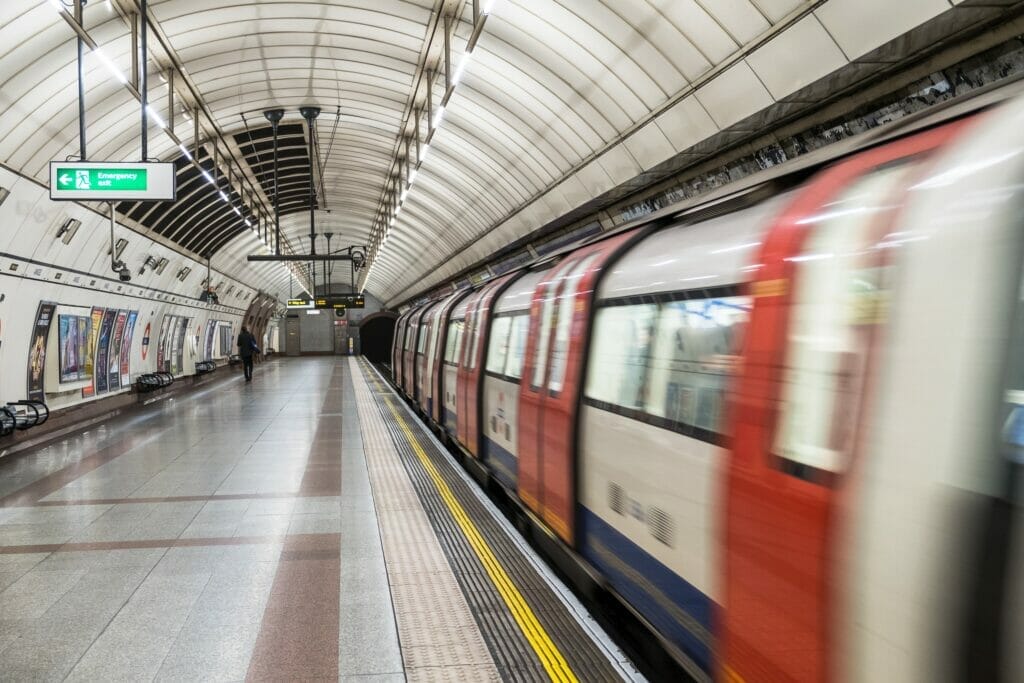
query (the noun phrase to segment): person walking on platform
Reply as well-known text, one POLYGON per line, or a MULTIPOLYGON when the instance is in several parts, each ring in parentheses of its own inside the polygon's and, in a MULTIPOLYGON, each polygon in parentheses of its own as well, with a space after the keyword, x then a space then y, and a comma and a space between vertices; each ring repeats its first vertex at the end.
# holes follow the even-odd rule
POLYGON ((246 382, 251 382, 253 371, 253 359, 255 354, 260 352, 253 334, 243 325, 237 341, 239 355, 242 361, 245 379, 246 382))

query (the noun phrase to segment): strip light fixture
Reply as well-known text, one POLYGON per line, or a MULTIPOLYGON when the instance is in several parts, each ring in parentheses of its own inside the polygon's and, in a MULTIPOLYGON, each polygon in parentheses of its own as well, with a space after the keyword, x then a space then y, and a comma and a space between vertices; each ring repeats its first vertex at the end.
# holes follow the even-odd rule
MULTIPOLYGON (((146 111, 148 116, 176 145, 186 159, 198 167, 204 179, 211 185, 216 187, 217 183, 211 174, 199 164, 182 141, 177 138, 168 128, 168 124, 151 105, 146 105, 146 111)), ((122 85, 129 86, 129 80, 124 73, 104 51, 101 46, 94 44, 90 46, 91 53, 115 80, 122 85)), ((68 7, 59 0, 48 0, 49 4, 64 18, 74 21, 68 7)), ((270 246, 267 240, 252 223, 249 219, 243 217, 245 225, 256 232, 257 239, 269 250, 270 246)), ((229 204, 236 214, 243 216, 242 211, 232 203, 228 195, 222 190, 217 189, 221 200, 229 204)), ((187 119, 191 120, 191 116, 185 109, 184 114, 187 119)), ((242 206, 248 213, 252 213, 243 202, 242 206)))
MULTIPOLYGON (((427 112, 428 130, 425 141, 419 142, 420 113, 413 111, 416 130, 412 137, 405 139, 406 156, 396 162, 398 172, 391 180, 392 186, 385 196, 371 230, 371 243, 367 257, 368 265, 359 288, 360 293, 364 292, 377 261, 377 257, 386 244, 421 167, 429 151, 434 132, 443 122, 448 103, 455 89, 464 76, 470 62, 484 23, 495 7, 497 0, 484 0, 482 7, 474 1, 474 9, 480 8, 474 17, 474 26, 463 53, 456 67, 451 74, 444 97, 433 112, 427 112), (417 160, 412 160, 411 151, 415 147, 417 160), (401 190, 397 189, 401 181, 401 190), (403 181, 403 168, 405 177, 403 181)), ((450 27, 446 19, 444 29, 446 55, 451 37, 454 33, 454 26, 450 27)), ((427 74, 427 98, 428 108, 431 101, 430 91, 434 87, 434 76, 427 74)))

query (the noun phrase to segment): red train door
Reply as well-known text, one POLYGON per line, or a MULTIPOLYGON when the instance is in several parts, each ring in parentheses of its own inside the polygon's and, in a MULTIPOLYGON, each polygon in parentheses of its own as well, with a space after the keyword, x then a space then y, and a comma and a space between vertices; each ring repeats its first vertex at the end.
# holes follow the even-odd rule
POLYGON ((432 313, 427 313, 421 320, 421 340, 418 344, 416 358, 416 388, 415 399, 420 408, 425 411, 426 395, 426 382, 430 380, 426 377, 427 359, 427 355, 429 351, 429 342, 432 331, 432 323, 433 317, 432 313))
POLYGON ((420 320, 426 306, 422 306, 410 313, 406 325, 406 343, 404 349, 404 359, 402 379, 402 385, 407 395, 412 399, 415 389, 415 357, 418 339, 420 320))
POLYGON ((430 380, 432 383, 430 415, 438 425, 443 425, 444 407, 443 382, 444 378, 444 357, 448 343, 448 332, 451 313, 469 290, 453 295, 442 304, 442 310, 437 321, 437 342, 434 349, 434 357, 430 380))
POLYGON ((581 373, 590 323, 593 293, 603 268, 639 231, 631 231, 580 249, 559 265, 537 289, 531 309, 530 331, 519 401, 519 495, 567 544, 574 545, 576 488, 576 423, 581 385, 581 373))
POLYGON ((508 274, 490 283, 481 289, 476 301, 471 303, 467 311, 467 334, 465 346, 467 363, 463 366, 465 371, 460 374, 458 433, 460 441, 470 454, 478 458, 480 454, 480 430, 481 400, 480 391, 486 363, 486 357, 491 318, 490 313, 494 300, 512 281, 516 274, 508 274))
POLYGON ((396 324, 393 342, 392 357, 392 375, 396 386, 400 388, 402 385, 402 370, 404 362, 404 352, 405 328, 409 314, 407 313, 399 317, 396 324))
POLYGON ((761 247, 758 272, 751 286, 754 299, 742 369, 736 381, 734 440, 726 471, 723 604, 720 616, 720 679, 728 681, 828 681, 837 674, 833 629, 836 606, 834 566, 842 489, 856 456, 863 405, 870 400, 871 342, 883 317, 872 312, 886 298, 881 273, 881 249, 874 248, 892 217, 893 193, 902 190, 909 167, 898 162, 923 155, 949 139, 953 130, 948 126, 860 154, 822 173, 801 192, 772 227, 761 247))
POLYGON ((462 340, 462 345, 457 376, 456 407, 456 427, 455 434, 458 442, 467 448, 468 438, 467 422, 471 419, 471 414, 475 414, 475 406, 467 399, 467 391, 472 382, 472 376, 475 366, 471 367, 471 363, 475 362, 477 348, 473 348, 477 327, 477 318, 476 314, 479 302, 485 290, 481 289, 471 294, 467 302, 462 340))

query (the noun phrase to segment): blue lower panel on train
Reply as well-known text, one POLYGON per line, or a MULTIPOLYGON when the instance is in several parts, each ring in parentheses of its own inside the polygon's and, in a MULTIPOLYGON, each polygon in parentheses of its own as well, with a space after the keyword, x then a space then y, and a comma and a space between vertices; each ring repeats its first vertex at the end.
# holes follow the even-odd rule
POLYGON ((516 491, 517 485, 518 462, 516 457, 490 438, 485 437, 485 460, 496 478, 511 491, 516 491))
POLYGON ((671 570, 585 507, 579 506, 581 524, 582 554, 608 578, 615 590, 649 621, 664 636, 706 671, 711 671, 712 627, 711 622, 714 605, 710 598, 671 570))
POLYGON ((445 407, 443 412, 444 416, 444 427, 454 435, 456 431, 456 413, 450 410, 445 407))

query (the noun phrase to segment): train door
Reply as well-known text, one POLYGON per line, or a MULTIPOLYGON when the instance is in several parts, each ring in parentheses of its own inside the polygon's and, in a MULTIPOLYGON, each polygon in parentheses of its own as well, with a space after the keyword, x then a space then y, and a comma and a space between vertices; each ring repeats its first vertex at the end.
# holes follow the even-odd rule
POLYGON ((462 349, 457 378, 458 386, 457 391, 458 415, 455 434, 458 442, 468 449, 469 436, 468 427, 471 418, 470 413, 476 414, 476 406, 468 400, 467 392, 473 381, 479 349, 479 333, 481 322, 479 314, 480 302, 486 290, 486 286, 469 297, 466 309, 462 349))
POLYGON ((458 402, 459 379, 458 379, 465 343, 466 311, 473 296, 472 294, 461 301, 452 312, 449 319, 442 367, 441 390, 443 397, 443 405, 441 409, 443 420, 441 424, 445 431, 453 438, 457 438, 459 400, 458 402))
POLYGON ((422 306, 410 313, 406 322, 402 361, 403 366, 402 375, 402 389, 408 397, 412 398, 414 387, 414 360, 419 329, 418 323, 422 310, 422 306))
POLYGON ((409 312, 405 312, 397 321, 393 340, 392 357, 392 376, 396 387, 401 388, 403 361, 402 363, 404 348, 406 324, 408 320, 409 312))
POLYGON ((468 452, 475 457, 480 457, 480 416, 482 412, 480 390, 486 362, 486 356, 491 318, 490 311, 495 298, 517 276, 512 273, 486 285, 480 292, 475 302, 467 312, 467 320, 473 320, 466 346, 467 360, 460 375, 460 415, 458 431, 459 439, 468 452))
POLYGON ((468 290, 454 294, 440 306, 441 310, 438 312, 434 333, 436 338, 428 365, 428 369, 431 386, 429 395, 427 412, 438 426, 443 424, 445 400, 444 395, 445 363, 449 340, 450 322, 455 308, 468 292, 468 290))
POLYGON ((949 129, 939 129, 864 153, 826 171, 799 193, 773 226, 760 249, 758 272, 751 286, 754 299, 747 344, 738 377, 733 447, 726 470, 723 609, 721 613, 721 674, 727 680, 783 680, 824 681, 835 677, 837 665, 833 650, 835 595, 839 492, 859 450, 861 416, 870 388, 871 340, 878 332, 888 297, 883 272, 885 248, 876 247, 913 165, 907 162, 930 151, 950 137, 949 129))
POLYGON ((418 319, 417 330, 417 340, 414 350, 413 373, 412 390, 411 395, 416 405, 422 402, 427 349, 429 344, 430 324, 437 303, 432 301, 424 306, 418 319))
POLYGON ((520 392, 519 435, 519 495, 567 543, 574 544, 576 474, 575 469, 576 421, 580 390, 580 377, 589 329, 594 290, 604 266, 641 232, 634 230, 580 249, 557 268, 550 279, 540 285, 531 312, 530 338, 522 384, 520 392))

